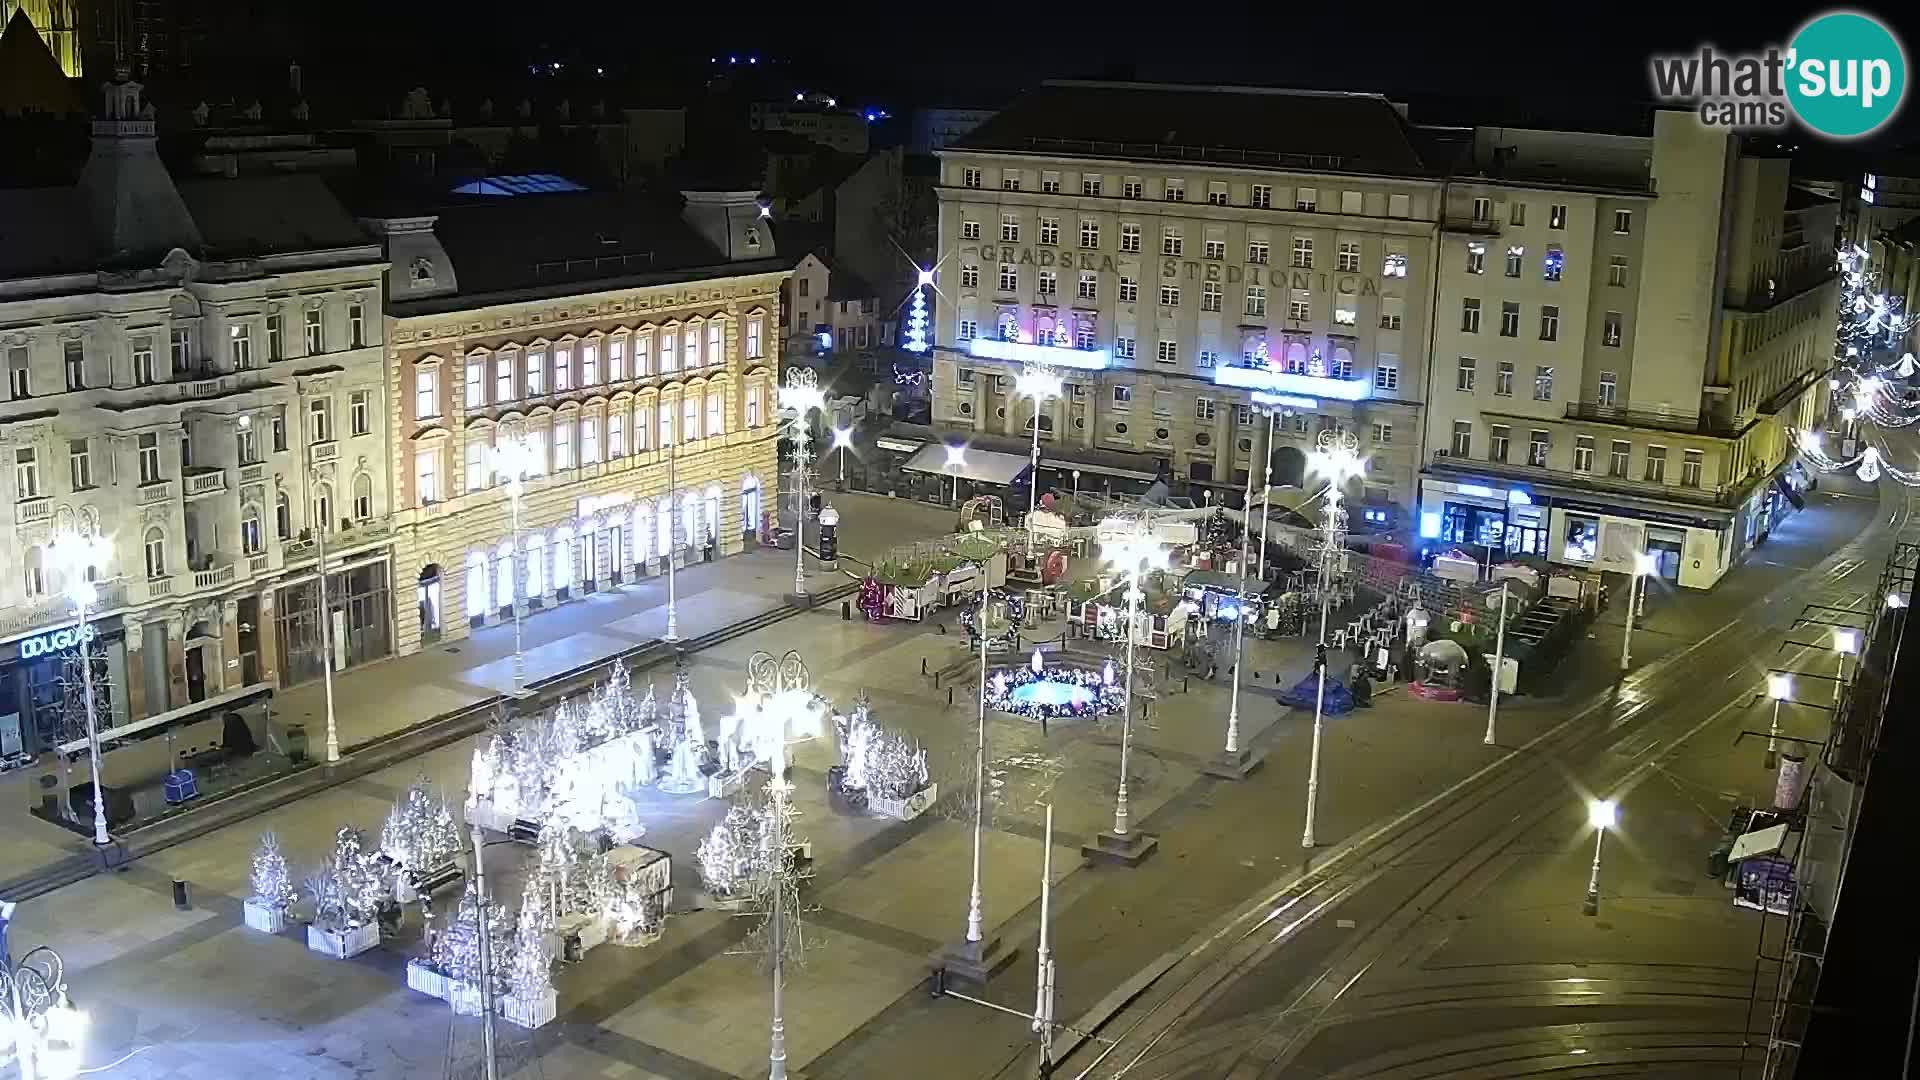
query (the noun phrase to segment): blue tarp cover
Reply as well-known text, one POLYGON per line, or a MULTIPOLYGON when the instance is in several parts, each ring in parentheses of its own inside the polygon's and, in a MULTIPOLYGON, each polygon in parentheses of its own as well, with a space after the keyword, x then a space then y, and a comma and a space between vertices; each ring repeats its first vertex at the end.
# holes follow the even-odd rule
MULTIPOLYGON (((1354 702, 1351 692, 1341 681, 1329 676, 1327 680, 1322 710, 1324 715, 1343 715, 1353 710, 1354 702)), ((1281 696, 1280 700, 1290 707, 1313 710, 1318 692, 1318 674, 1311 672, 1281 696)))

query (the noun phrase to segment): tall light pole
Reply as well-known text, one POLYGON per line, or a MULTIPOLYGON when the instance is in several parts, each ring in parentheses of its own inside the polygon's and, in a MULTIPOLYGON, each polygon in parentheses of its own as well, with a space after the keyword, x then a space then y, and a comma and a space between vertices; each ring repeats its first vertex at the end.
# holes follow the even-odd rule
POLYGON ((1791 675, 1777 672, 1768 674, 1767 683, 1767 693, 1773 704, 1765 761, 1765 768, 1772 769, 1777 766, 1778 756, 1778 740, 1780 729, 1780 713, 1782 702, 1791 699, 1793 687, 1791 675))
POLYGON ((76 640, 82 674, 82 702, 89 749, 94 812, 94 844, 103 847, 110 843, 102 790, 103 776, 89 642, 92 635, 88 615, 99 599, 93 577, 96 571, 106 565, 112 553, 111 543, 99 534, 64 531, 45 547, 45 562, 60 574, 63 595, 73 606, 76 640))
POLYGON ((1257 563, 1257 579, 1261 582, 1263 590, 1265 585, 1264 568, 1267 551, 1267 527, 1270 511, 1272 480, 1272 458, 1277 427, 1277 421, 1283 410, 1277 407, 1268 407, 1263 410, 1269 419, 1269 429, 1265 449, 1259 547, 1257 563))
POLYGON ((1073 513, 1077 516, 1080 509, 1077 502, 1078 494, 1078 489, 1081 477, 1081 470, 1077 469, 1073 469, 1071 474, 1072 478, 1072 507, 1073 513))
POLYGON ((953 500, 957 508, 959 504, 958 493, 958 486, 960 475, 960 469, 964 467, 966 446, 959 444, 947 444, 945 448, 946 458, 944 467, 949 470, 953 480, 953 500))
POLYGON ((842 490, 845 491, 846 475, 846 458, 853 441, 853 430, 849 428, 835 427, 833 431, 832 449, 839 451, 839 461, 840 465, 839 478, 842 490))
POLYGON ((1155 534, 1152 521, 1144 516, 1133 519, 1125 525, 1128 531, 1103 542, 1103 557, 1110 568, 1123 575, 1127 604, 1125 659, 1126 676, 1124 688, 1119 776, 1112 833, 1100 833, 1090 853, 1136 865, 1154 849, 1158 841, 1131 833, 1128 772, 1130 760, 1131 726, 1134 714, 1135 654, 1141 601, 1145 600, 1144 585, 1148 574, 1168 565, 1169 553, 1155 534))
POLYGON ((983 906, 981 882, 982 850, 984 823, 984 797, 986 718, 986 679, 989 649, 989 636, 986 623, 990 593, 991 553, 981 560, 981 593, 976 627, 980 641, 977 724, 971 874, 965 941, 977 950, 983 939, 983 906))
POLYGON ((675 643, 680 640, 677 621, 677 599, 675 569, 675 560, 679 521, 679 508, 677 504, 677 479, 675 470, 677 455, 676 444, 670 440, 666 447, 668 456, 667 531, 666 557, 668 590, 667 623, 664 640, 675 643))
POLYGON ((1629 669, 1631 661, 1631 640, 1638 602, 1637 597, 1645 588, 1644 580, 1657 569, 1657 561, 1647 552, 1637 552, 1634 557, 1634 568, 1629 590, 1620 666, 1623 672, 1629 669))
POLYGON ((1224 751, 1207 771, 1210 775, 1243 780, 1248 772, 1247 764, 1250 754, 1241 748, 1239 710, 1244 634, 1246 619, 1246 564, 1249 538, 1252 530, 1252 469, 1249 461, 1243 494, 1243 524, 1237 567, 1239 577, 1235 600, 1235 619, 1232 663, 1230 667, 1230 706, 1224 751))
POLYGON ((512 556, 510 562, 512 606, 514 623, 513 692, 517 697, 526 690, 526 678, 523 645, 524 594, 526 581, 522 507, 526 475, 536 475, 541 471, 540 450, 522 429, 502 433, 492 450, 492 469, 504 478, 510 504, 512 556))
POLYGON ((1043 870, 1036 961, 1036 1003, 1032 1026, 1039 1036, 1039 1075, 1043 1078, 1051 1076, 1053 1068, 1053 1028, 1055 985, 1055 970, 1050 941, 1051 875, 1053 836, 1053 806, 1050 801, 1046 807, 1043 841, 1043 870))
POLYGON ((1040 434, 1039 422, 1041 410, 1047 400, 1061 396, 1063 389, 1062 379, 1043 365, 1027 365, 1016 379, 1015 387, 1018 395, 1031 399, 1033 412, 1031 419, 1032 434, 1029 483, 1029 511, 1027 517, 1027 551, 1030 556, 1035 548, 1035 535, 1033 517, 1037 504, 1038 471, 1040 460, 1039 438, 1040 434))
MULTIPOLYGON (((315 496, 320 480, 319 465, 313 460, 314 430, 312 416, 309 412, 301 444, 304 458, 309 514, 318 516, 319 520, 314 523, 318 548, 318 600, 327 734, 326 755, 329 764, 338 763, 340 753, 332 675, 334 662, 330 607, 328 597, 328 571, 327 536, 330 528, 331 496, 324 513, 315 514, 319 509, 315 496)), ((333 434, 330 398, 327 412, 323 414, 329 429, 323 433, 331 439, 333 434)), ((299 395, 302 401, 307 400, 304 391, 299 395)))
POLYGON ((1501 583, 1499 612, 1496 636, 1496 650, 1490 696, 1487 727, 1483 741, 1484 745, 1496 746, 1496 726, 1500 689, 1501 672, 1504 665, 1504 639, 1509 593, 1509 582, 1504 578, 1501 583))
POLYGON ((488 894, 482 854, 486 844, 482 827, 474 824, 471 829, 474 878, 476 897, 477 959, 479 967, 479 993, 483 1022, 483 1055, 485 1080, 498 1080, 498 1067, 496 1044, 494 984, 491 925, 488 915, 488 894))
POLYGON ((1844 683, 1846 662, 1848 656, 1857 654, 1859 647, 1859 631, 1849 628, 1835 628, 1832 633, 1832 646, 1837 658, 1834 698, 1835 706, 1839 704, 1844 683))
POLYGON ((807 512, 806 501, 806 474, 810 457, 808 419, 809 412, 823 408, 825 396, 818 386, 817 375, 811 368, 791 367, 786 371, 785 382, 779 392, 780 407, 793 413, 794 465, 797 498, 795 540, 796 554, 795 601, 805 604, 806 588, 804 568, 804 528, 807 512))
POLYGON ((1617 820, 1617 804, 1612 800, 1594 800, 1589 803, 1589 821, 1595 830, 1595 846, 1583 908, 1584 915, 1593 916, 1598 915, 1599 895, 1599 879, 1603 841, 1606 830, 1614 826, 1617 820))
POLYGON ((1316 655, 1317 683, 1305 822, 1302 843, 1304 848, 1315 847, 1315 830, 1327 673, 1327 628, 1335 561, 1343 554, 1345 513, 1342 503, 1344 485, 1364 471, 1364 460, 1359 456, 1357 437, 1343 430, 1329 429, 1319 435, 1317 448, 1309 463, 1310 470, 1327 479, 1324 528, 1320 564, 1321 613, 1316 655))

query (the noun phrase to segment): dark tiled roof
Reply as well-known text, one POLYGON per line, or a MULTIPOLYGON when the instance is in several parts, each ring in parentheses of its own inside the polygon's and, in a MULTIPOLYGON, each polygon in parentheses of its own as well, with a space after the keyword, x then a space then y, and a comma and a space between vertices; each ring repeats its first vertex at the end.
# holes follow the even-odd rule
POLYGON ((180 182, 175 184, 206 245, 206 257, 217 259, 306 252, 376 243, 355 221, 316 175, 292 174, 210 179, 180 182))
POLYGON ((1025 94, 956 144, 959 149, 997 150, 1059 155, 1257 165, 1362 173, 1426 175, 1433 171, 1419 153, 1402 116, 1387 99, 1374 95, 1215 87, 1192 87, 1121 83, 1049 82, 1025 94))
POLYGON ((1788 187, 1785 204, 1785 210, 1790 212, 1832 205, 1837 205, 1837 200, 1796 185, 1788 187))

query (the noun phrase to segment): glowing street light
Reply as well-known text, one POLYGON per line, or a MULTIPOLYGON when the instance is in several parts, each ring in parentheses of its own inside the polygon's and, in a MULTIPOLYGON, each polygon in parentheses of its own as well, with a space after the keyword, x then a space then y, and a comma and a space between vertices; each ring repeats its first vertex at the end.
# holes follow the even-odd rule
POLYGON ((1234 608, 1235 623, 1232 662, 1230 666, 1230 705, 1224 751, 1208 774, 1224 778, 1244 779, 1248 772, 1249 753, 1241 749, 1239 710, 1241 674, 1245 624, 1248 618, 1244 608, 1246 590, 1248 543, 1252 529, 1252 469, 1248 468, 1243 494, 1242 532, 1237 564, 1238 580, 1234 608))
POLYGON ((1657 571, 1657 559, 1646 552, 1637 552, 1634 557, 1634 570, 1630 583, 1620 664, 1620 669, 1624 672, 1630 668, 1631 658, 1631 641, 1637 609, 1644 594, 1646 578, 1657 571))
POLYGON ((966 448, 963 444, 946 444, 945 449, 946 456, 944 468, 951 471, 953 479, 953 499, 957 507, 959 502, 958 495, 958 484, 960 476, 960 470, 964 469, 966 448))
POLYGON ((1048 399, 1060 397, 1065 389, 1061 378, 1042 366, 1029 364, 1017 378, 1015 385, 1017 395, 1032 399, 1033 411, 1031 419, 1032 435, 1029 481, 1029 511, 1027 517, 1027 545, 1029 555, 1033 550, 1035 537, 1033 515, 1037 505, 1038 472, 1040 460, 1039 444, 1040 428, 1039 420, 1042 407, 1048 399))
POLYGON ((63 596, 73 607, 77 645, 82 672, 83 704, 88 742, 94 810, 94 843, 102 848, 110 843, 102 793, 102 770, 91 660, 88 653, 90 635, 89 612, 98 602, 98 592, 93 579, 112 556, 112 544, 99 534, 62 531, 44 549, 45 562, 60 575, 63 596))
POLYGON ((1767 683, 1767 693, 1773 704, 1772 715, 1766 752, 1765 767, 1771 769, 1776 768, 1778 757, 1778 739, 1780 727, 1780 711, 1782 702, 1792 699, 1793 681, 1789 674, 1776 672, 1768 674, 1767 683))
POLYGON ((1834 699, 1835 705, 1839 704, 1844 683, 1847 658, 1858 654, 1860 641, 1859 631, 1851 628, 1835 628, 1832 633, 1832 647, 1837 659, 1834 699))
POLYGON ((517 696, 525 692, 525 662, 523 650, 524 588, 525 577, 522 526, 522 503, 527 475, 539 475, 544 466, 541 449, 523 430, 503 434, 492 450, 492 468, 495 474, 504 477, 510 504, 512 537, 511 589, 514 625, 514 648, 512 672, 513 693, 517 696))
MULTIPOLYGON (((81 1060, 81 1046, 87 1027, 87 1016, 73 1005, 64 982, 64 963, 58 952, 44 945, 28 951, 17 963, 8 962, 0 971, 0 1005, 7 1009, 6 1023, 22 1080, 78 1076, 81 1060)), ((9 916, 14 905, 7 903, 5 907, 9 916)))
POLYGON ((1102 543, 1102 554, 1107 566, 1119 573, 1125 583, 1127 604, 1124 703, 1119 778, 1112 835, 1118 848, 1143 857, 1148 841, 1131 838, 1128 778, 1132 719, 1134 714, 1135 653, 1140 602, 1145 598, 1144 585, 1147 575, 1169 565, 1169 552, 1154 534, 1150 520, 1139 518, 1133 521, 1131 532, 1102 543))
POLYGON ((840 451, 840 473, 839 477, 843 491, 846 480, 846 456, 853 443, 853 429, 843 427, 835 427, 832 432, 832 449, 840 451))
POLYGON ((807 465, 810 459, 808 413, 824 408, 824 394, 817 384, 817 375, 811 369, 796 367, 787 369, 784 385, 779 390, 780 409, 792 412, 794 427, 794 445, 796 492, 796 522, 795 537, 796 559, 795 594, 796 601, 803 603, 806 595, 804 568, 804 527, 807 515, 806 494, 807 465))
POLYGON ((1365 463, 1358 453, 1358 439, 1350 433, 1331 429, 1320 433, 1316 450, 1309 456, 1308 465, 1311 472, 1327 479, 1319 583, 1321 603, 1320 624, 1315 663, 1318 675, 1307 794, 1307 804, 1302 843, 1304 848, 1315 847, 1315 828, 1327 674, 1327 626, 1333 577, 1333 564, 1343 550, 1345 512, 1341 504, 1344 485, 1363 474, 1365 463))
POLYGON ((1590 824, 1595 830, 1595 847, 1583 909, 1584 915, 1593 916, 1598 915, 1599 895, 1599 880, 1602 846, 1606 830, 1615 826, 1617 822, 1617 804, 1612 800, 1591 800, 1588 807, 1590 824))

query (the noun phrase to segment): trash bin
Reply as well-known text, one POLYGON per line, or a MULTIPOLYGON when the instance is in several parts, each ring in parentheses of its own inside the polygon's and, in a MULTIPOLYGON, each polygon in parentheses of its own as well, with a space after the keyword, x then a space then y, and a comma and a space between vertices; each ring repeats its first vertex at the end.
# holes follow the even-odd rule
POLYGON ((290 762, 294 764, 301 764, 306 762, 308 758, 308 738, 304 725, 295 724, 288 726, 286 731, 287 745, 287 754, 290 762))

